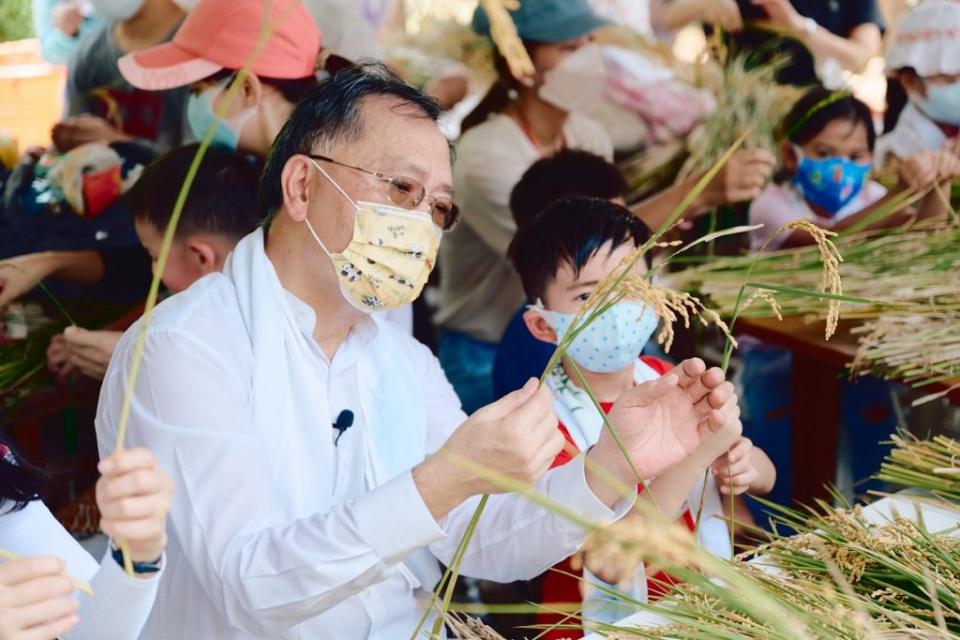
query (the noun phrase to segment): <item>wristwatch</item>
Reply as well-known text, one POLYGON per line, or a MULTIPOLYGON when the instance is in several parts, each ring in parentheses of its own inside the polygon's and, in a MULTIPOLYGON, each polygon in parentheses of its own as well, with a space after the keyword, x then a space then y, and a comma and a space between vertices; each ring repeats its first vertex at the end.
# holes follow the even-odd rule
MULTIPOLYGON (((155 573, 160 571, 160 565, 162 558, 162 554, 153 561, 149 562, 132 562, 132 569, 135 574, 146 574, 155 573)), ((124 565, 122 550, 116 547, 111 544, 111 554, 114 560, 123 568, 124 565)))
POLYGON ((802 21, 802 25, 801 29, 802 33, 806 36, 811 36, 815 33, 818 26, 817 22, 813 18, 805 17, 802 21))

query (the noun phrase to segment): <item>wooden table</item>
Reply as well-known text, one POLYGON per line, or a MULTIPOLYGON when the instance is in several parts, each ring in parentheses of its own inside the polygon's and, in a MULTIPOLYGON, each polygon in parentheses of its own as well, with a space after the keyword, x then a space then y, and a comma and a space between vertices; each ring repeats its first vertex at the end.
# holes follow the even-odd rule
MULTIPOLYGON (((855 321, 842 321, 835 335, 828 342, 824 337, 824 321, 808 322, 801 316, 788 316, 782 321, 772 318, 737 320, 736 332, 747 334, 774 345, 789 349, 792 353, 791 390, 791 414, 794 427, 791 432, 792 478, 792 498, 808 505, 813 499, 828 497, 825 486, 833 481, 836 470, 840 415, 841 381, 848 376, 847 365, 853 361, 857 350, 857 336, 851 334, 851 329, 860 324, 855 321)), ((960 380, 952 380, 928 386, 930 393, 950 388, 960 380)), ((953 404, 960 404, 960 388, 948 395, 953 404)))

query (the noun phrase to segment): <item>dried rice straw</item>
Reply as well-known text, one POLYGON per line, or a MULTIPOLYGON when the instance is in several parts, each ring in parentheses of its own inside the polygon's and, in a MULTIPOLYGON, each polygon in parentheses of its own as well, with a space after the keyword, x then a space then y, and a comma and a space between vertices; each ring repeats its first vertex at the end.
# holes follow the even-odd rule
POLYGON ((535 68, 531 59, 519 36, 515 25, 508 11, 519 9, 521 0, 480 0, 480 5, 486 12, 489 20, 491 37, 501 54, 506 60, 513 76, 519 80, 535 75, 535 68))

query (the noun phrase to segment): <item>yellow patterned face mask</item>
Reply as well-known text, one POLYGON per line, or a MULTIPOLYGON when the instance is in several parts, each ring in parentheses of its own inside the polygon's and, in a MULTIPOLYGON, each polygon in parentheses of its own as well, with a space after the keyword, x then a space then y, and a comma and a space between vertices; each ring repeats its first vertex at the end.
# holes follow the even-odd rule
POLYGON ((351 204, 355 210, 353 237, 348 246, 340 253, 329 252, 307 219, 305 221, 308 229, 324 252, 329 256, 335 267, 341 292, 346 300, 359 310, 369 313, 397 309, 414 301, 420 294, 435 264, 442 233, 428 214, 382 203, 356 202, 315 162, 311 160, 316 167, 351 204))

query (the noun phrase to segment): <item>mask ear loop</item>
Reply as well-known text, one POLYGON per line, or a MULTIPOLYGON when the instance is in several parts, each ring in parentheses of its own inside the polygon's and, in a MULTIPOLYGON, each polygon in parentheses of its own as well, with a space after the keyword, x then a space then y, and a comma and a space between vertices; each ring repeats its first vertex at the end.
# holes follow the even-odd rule
MULTIPOLYGON (((325 170, 311 157, 310 161, 314 166, 355 209, 359 208, 355 201, 343 190, 337 182, 333 180, 325 170)), ((310 223, 309 218, 305 218, 304 221, 309 231, 320 246, 327 255, 332 258, 333 254, 328 250, 310 223)))

